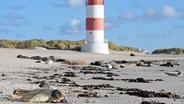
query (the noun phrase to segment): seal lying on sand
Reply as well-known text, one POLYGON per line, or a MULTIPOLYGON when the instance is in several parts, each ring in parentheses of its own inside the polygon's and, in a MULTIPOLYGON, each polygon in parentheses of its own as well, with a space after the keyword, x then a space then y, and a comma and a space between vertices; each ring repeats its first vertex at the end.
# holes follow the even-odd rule
POLYGON ((169 72, 165 72, 165 74, 167 74, 169 76, 182 76, 183 75, 183 71, 177 70, 175 71, 169 72))
POLYGON ((28 102, 45 103, 59 103, 65 101, 63 102, 67 102, 64 96, 66 95, 64 94, 77 93, 88 93, 86 92, 88 91, 79 89, 71 90, 72 89, 68 90, 64 89, 62 90, 54 89, 50 89, 50 84, 46 81, 41 81, 39 85, 39 86, 41 89, 30 90, 20 89, 16 89, 13 93, 13 94, 7 96, 8 99, 11 100, 18 100, 24 102, 28 102))
POLYGON ((80 89, 68 90, 70 91, 64 90, 60 90, 42 89, 28 90, 22 89, 17 89, 12 93, 14 94, 8 95, 7 99, 8 98, 10 100, 18 100, 24 102, 29 102, 44 103, 59 103, 65 101, 63 102, 67 102, 64 96, 66 95, 64 94, 79 93, 85 93, 83 94, 89 93, 89 91, 80 89))
POLYGON ((57 90, 45 89, 40 89, 30 90, 18 89, 13 92, 13 94, 9 95, 8 94, 8 99, 13 100, 19 100, 25 102, 34 102, 41 103, 45 102, 47 103, 51 102, 52 103, 57 103, 61 102, 61 101, 64 97, 65 92, 63 91, 62 91, 55 89, 57 90))

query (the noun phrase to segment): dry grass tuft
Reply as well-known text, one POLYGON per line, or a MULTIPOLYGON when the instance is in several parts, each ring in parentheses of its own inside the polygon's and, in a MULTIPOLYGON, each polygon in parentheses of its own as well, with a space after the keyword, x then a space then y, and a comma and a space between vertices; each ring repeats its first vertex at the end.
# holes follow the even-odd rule
POLYGON ((88 63, 86 61, 82 60, 75 60, 73 61, 66 61, 62 62, 65 64, 72 65, 87 65, 88 63))

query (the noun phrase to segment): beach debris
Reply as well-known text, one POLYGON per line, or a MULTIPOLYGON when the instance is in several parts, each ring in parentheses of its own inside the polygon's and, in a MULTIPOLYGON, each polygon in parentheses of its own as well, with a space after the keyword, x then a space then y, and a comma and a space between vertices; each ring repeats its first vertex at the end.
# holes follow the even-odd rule
POLYGON ((160 64, 160 66, 167 67, 174 67, 174 65, 170 62, 165 62, 167 63, 160 64))
POLYGON ((74 72, 64 72, 64 76, 67 77, 77 77, 74 72))
POLYGON ((38 63, 44 64, 45 62, 41 60, 35 62, 38 63))
POLYGON ((130 56, 135 56, 135 54, 133 53, 131 53, 130 56))
POLYGON ((69 84, 69 86, 73 86, 78 87, 80 85, 76 84, 76 82, 71 80, 67 78, 62 78, 62 81, 58 81, 58 80, 54 82, 52 82, 50 83, 57 84, 55 83, 60 84, 62 84, 58 86, 62 86, 61 85, 63 86, 65 83, 66 85, 69 84))
MULTIPOLYGON (((78 67, 78 69, 80 69, 80 70, 85 70, 85 71, 111 71, 109 69, 105 69, 98 66, 83 66, 83 67, 80 67, 80 68, 78 67)), ((77 69, 75 68, 75 69, 77 69)), ((75 66, 76 67, 76 66, 75 66)))
POLYGON ((33 56, 31 57, 30 58, 30 59, 37 60, 42 60, 42 57, 40 56, 33 56))
POLYGON ((155 101, 143 101, 139 104, 166 104, 164 103, 163 103, 155 101))
POLYGON ((166 92, 162 91, 158 92, 152 91, 148 91, 140 89, 134 88, 119 88, 118 86, 117 90, 120 91, 124 91, 127 93, 124 93, 132 96, 136 96, 146 98, 159 97, 170 98, 177 99, 181 99, 181 97, 180 96, 176 94, 172 94, 171 92, 166 92))
POLYGON ((37 56, 27 57, 29 56, 18 55, 17 58, 26 59, 39 60, 35 62, 38 63, 40 63, 51 64, 55 62, 56 62, 56 58, 53 56, 45 57, 37 56))
POLYGON ((130 63, 128 61, 124 60, 114 60, 112 61, 118 64, 125 64, 130 63))
MULTIPOLYGON (((55 79, 60 78, 64 75, 60 74, 59 74, 55 73, 57 74, 52 74, 48 76, 44 75, 46 76, 33 75, 32 78, 38 79, 51 80, 55 79)), ((39 81, 38 83, 40 83, 39 81)))
POLYGON ((107 77, 119 76, 120 75, 110 72, 104 72, 104 75, 105 73, 107 77))
POLYGON ((106 64, 106 68, 111 69, 114 67, 110 64, 106 64))
POLYGON ((124 64, 120 64, 120 68, 125 68, 127 66, 124 64))
POLYGON ((109 84, 100 84, 98 85, 80 85, 80 87, 81 87, 85 90, 98 89, 110 88, 114 88, 114 86, 112 86, 109 84))
POLYGON ((53 60, 51 61, 56 62, 57 61, 56 57, 52 56, 49 56, 50 60, 53 60))
POLYGON ((149 67, 151 67, 151 62, 149 61, 141 60, 136 62, 136 66, 149 67))
POLYGON ((39 85, 40 88, 45 88, 50 89, 50 84, 46 81, 41 81, 39 85))
POLYGON ((171 63, 176 66, 180 66, 180 64, 178 63, 171 63))
POLYGON ((130 79, 126 78, 128 79, 118 79, 112 78, 98 77, 93 77, 90 79, 101 80, 105 80, 114 81, 112 80, 121 81, 131 82, 138 83, 151 83, 151 81, 164 81, 161 79, 154 79, 156 80, 151 79, 147 79, 147 80, 143 78, 130 79))
POLYGON ((67 83, 71 81, 70 79, 66 78, 62 78, 62 82, 65 83, 67 83))
POLYGON ((87 65, 87 62, 84 60, 79 60, 69 61, 67 60, 62 62, 65 64, 72 65, 87 65))
POLYGON ((56 59, 56 62, 63 62, 67 60, 61 58, 60 59, 56 59))
POLYGON ((145 60, 140 60, 140 62, 143 62, 145 64, 151 64, 152 62, 153 61, 145 60))
POLYGON ((50 59, 43 59, 45 60, 42 59, 38 61, 35 62, 38 63, 49 64, 53 64, 55 62, 50 59))
POLYGON ((183 75, 183 71, 178 70, 174 70, 176 71, 166 72, 164 73, 167 74, 169 76, 182 76, 183 75))
POLYGON ((49 81, 49 83, 50 83, 54 86, 64 86, 77 87, 81 87, 77 84, 76 83, 75 81, 62 81, 56 80, 54 81, 49 81))
POLYGON ((165 80, 159 79, 155 79, 155 81, 163 81, 165 80))
POLYGON ((78 94, 78 97, 82 97, 93 98, 91 97, 99 98, 100 96, 96 93, 98 92, 85 92, 87 93, 78 94))
POLYGON ((64 77, 64 79, 63 77, 61 81, 60 81, 56 79, 55 81, 51 81, 48 83, 51 83, 56 86, 68 86, 66 85, 70 86, 74 86, 78 87, 80 85, 78 85, 73 81, 69 79, 64 77))
POLYGON ((101 80, 110 80, 108 81, 116 80, 114 78, 110 78, 100 77, 93 77, 90 79, 101 80))
POLYGON ((88 70, 84 71, 86 70, 82 71, 84 70, 80 71, 80 73, 89 74, 105 74, 109 77, 116 76, 120 76, 117 74, 115 74, 111 72, 99 71, 92 71, 88 70))
POLYGON ((44 62, 47 64, 53 64, 55 62, 50 59, 49 59, 44 62))
POLYGON ((28 81, 32 81, 32 79, 28 78, 29 79, 25 79, 28 81))
POLYGON ((109 62, 109 64, 113 67, 110 69, 118 69, 119 68, 117 64, 116 63, 112 61, 113 62, 109 62))
POLYGON ((56 62, 56 58, 53 56, 48 56, 50 57, 44 57, 42 58, 38 61, 36 62, 39 63, 52 64, 55 62, 56 62))
POLYGON ((137 62, 139 63, 136 63, 136 66, 148 67, 152 67, 151 66, 150 64, 145 64, 141 62, 137 62))
POLYGON ((98 66, 103 66, 105 64, 104 60, 99 61, 91 62, 91 65, 98 66))
POLYGON ((127 94, 131 96, 136 96, 146 98, 158 97, 162 97, 172 99, 181 99, 181 98, 180 96, 176 94, 172 94, 171 92, 167 92, 163 91, 158 92, 152 91, 148 91, 136 88, 123 88, 117 87, 117 88, 108 84, 103 84, 99 85, 80 85, 80 88, 81 86, 84 90, 88 90, 95 89, 97 90, 100 89, 100 90, 109 88, 111 88, 107 90, 113 89, 116 88, 118 92, 119 91, 124 91, 119 93, 120 94, 127 94))
POLYGON ((64 75, 60 74, 55 73, 55 74, 49 76, 47 79, 51 79, 49 80, 60 78, 64 75))
POLYGON ((2 73, 1 76, 3 77, 8 76, 6 74, 2 73))
POLYGON ((135 79, 129 79, 128 82, 132 82, 145 83, 150 83, 150 80, 146 80, 143 78, 137 78, 135 79))
POLYGON ((106 67, 108 69, 117 69, 118 68, 118 64, 117 66, 116 62, 112 61, 108 62, 106 62, 103 60, 99 61, 91 62, 91 65, 97 66, 106 67))
POLYGON ((29 59, 31 57, 20 55, 18 55, 17 58, 25 59, 29 59))

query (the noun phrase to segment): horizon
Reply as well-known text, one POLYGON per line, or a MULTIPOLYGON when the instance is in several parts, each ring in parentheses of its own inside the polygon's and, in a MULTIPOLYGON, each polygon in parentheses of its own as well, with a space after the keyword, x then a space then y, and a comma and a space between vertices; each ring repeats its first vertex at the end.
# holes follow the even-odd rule
MULTIPOLYGON (((143 0, 139 1, 131 0, 116 0, 116 2, 112 2, 111 0, 105 0, 105 39, 119 46, 124 46, 133 47, 145 50, 151 52, 156 49, 169 48, 184 48, 183 43, 184 35, 184 9, 183 5, 184 1, 182 0, 172 1, 174 0, 164 0, 160 1, 156 0, 152 1, 143 0)), ((44 39, 42 40, 65 40, 76 41, 85 39, 85 0, 41 0, 37 1, 35 0, 30 2, 23 0, 2 0, 0 6, 0 39, 17 40, 44 39)))

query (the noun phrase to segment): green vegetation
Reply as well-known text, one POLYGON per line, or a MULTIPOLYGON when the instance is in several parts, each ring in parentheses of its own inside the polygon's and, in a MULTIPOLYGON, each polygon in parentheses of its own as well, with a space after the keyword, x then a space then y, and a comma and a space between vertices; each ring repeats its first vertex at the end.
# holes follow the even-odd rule
POLYGON ((0 47, 7 48, 16 48, 16 47, 19 42, 18 41, 14 41, 4 40, 0 40, 0 47))
POLYGON ((20 49, 28 48, 32 48, 36 46, 46 46, 47 44, 47 42, 43 40, 35 39, 31 39, 33 40, 20 41, 6 40, 0 40, 0 47, 7 48, 22 48, 20 49))
POLYGON ((180 48, 169 48, 167 49, 158 49, 152 52, 152 54, 184 54, 184 49, 180 48))
MULTIPOLYGON (((5 48, 15 48, 24 49, 31 48, 29 49, 36 47, 44 47, 50 49, 56 49, 69 50, 73 50, 80 51, 81 46, 84 41, 83 40, 77 41, 60 40, 52 40, 48 41, 40 39, 33 39, 31 40, 18 41, 10 40, 0 40, 0 47, 5 48)), ((140 52, 139 49, 130 47, 118 46, 114 44, 111 42, 109 42, 109 46, 110 50, 119 51, 127 51, 140 52)))
POLYGON ((119 46, 116 45, 111 42, 108 43, 109 47, 110 50, 119 51, 127 51, 140 52, 139 49, 131 47, 119 46))

